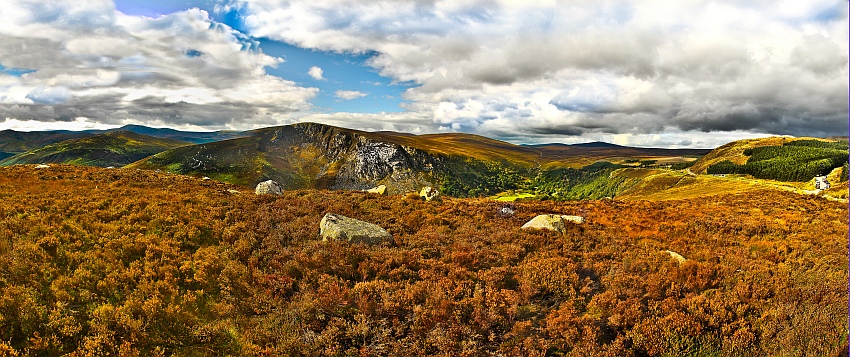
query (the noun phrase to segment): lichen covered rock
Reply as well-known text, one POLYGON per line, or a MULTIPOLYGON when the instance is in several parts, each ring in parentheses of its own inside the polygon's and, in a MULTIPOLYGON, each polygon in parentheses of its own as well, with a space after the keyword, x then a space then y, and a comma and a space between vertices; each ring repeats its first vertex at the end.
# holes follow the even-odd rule
POLYGON ((351 243, 361 243, 370 245, 387 244, 393 244, 393 239, 392 235, 382 228, 374 224, 336 214, 328 213, 322 219, 320 223, 320 235, 323 241, 334 240, 340 240, 347 241, 351 243))
POLYGON ((543 214, 535 217, 526 223, 520 228, 525 229, 546 229, 561 232, 565 232, 568 221, 572 224, 579 224, 584 222, 584 218, 579 216, 574 216, 550 214, 543 214))
POLYGON ((273 195, 282 195, 283 191, 280 184, 272 180, 269 180, 258 183, 254 192, 258 195, 268 194, 273 195))

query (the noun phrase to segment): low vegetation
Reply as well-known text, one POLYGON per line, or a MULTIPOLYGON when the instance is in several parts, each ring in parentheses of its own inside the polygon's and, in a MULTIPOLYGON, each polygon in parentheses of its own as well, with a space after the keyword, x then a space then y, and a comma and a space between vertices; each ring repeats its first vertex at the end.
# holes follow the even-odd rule
POLYGON ((57 166, 45 169, 17 165, 0 170, 0 356, 274 356, 435 355, 480 356, 836 356, 847 348, 847 204, 775 190, 659 202, 584 201, 513 202, 514 215, 498 214, 504 204, 491 200, 446 198, 441 202, 427 202, 348 191, 290 190, 278 197, 253 195, 247 188, 166 173, 57 166), (395 236, 392 248, 317 241, 319 219, 328 211, 378 224, 395 236), (570 226, 565 234, 518 229, 524 222, 541 213, 582 215, 588 223, 570 226), (681 254, 687 260, 678 263, 666 250, 681 254))

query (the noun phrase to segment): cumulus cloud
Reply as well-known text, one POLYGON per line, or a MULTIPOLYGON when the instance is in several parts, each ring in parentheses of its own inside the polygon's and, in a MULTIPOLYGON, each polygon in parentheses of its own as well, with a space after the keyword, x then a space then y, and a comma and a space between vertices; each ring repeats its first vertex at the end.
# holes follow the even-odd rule
POLYGON ((204 10, 192 9, 156 18, 128 16, 116 11, 111 1, 49 2, 16 0, 5 4, 0 20, 0 64, 7 67, 33 70, 18 77, 0 74, 0 117, 19 122, 77 122, 79 117, 98 124, 146 123, 153 122, 174 126, 192 125, 211 128, 242 128, 276 124, 310 108, 309 100, 315 96, 317 89, 300 87, 291 81, 268 75, 264 68, 277 66, 283 59, 266 55, 258 49, 258 43, 225 25, 212 21, 204 10))
MULTIPOLYGON (((736 1, 626 1, 519 2, 506 0, 455 1, 385 0, 312 1, 269 0, 237 0, 247 11, 243 19, 250 34, 280 40, 306 48, 351 53, 375 53, 368 63, 385 76, 419 85, 405 92, 406 110, 424 126, 473 132, 516 141, 533 140, 541 136, 554 140, 627 134, 647 137, 672 131, 705 136, 709 133, 759 133, 820 136, 847 133, 848 51, 848 6, 846 1, 766 1, 758 0, 736 1)), ((681 137, 671 143, 686 142, 681 137)))
POLYGON ((320 67, 314 66, 312 66, 308 71, 308 75, 313 78, 317 80, 326 80, 323 76, 323 71, 320 67))
POLYGON ((358 91, 348 90, 337 90, 334 95, 338 98, 346 100, 350 100, 359 98, 367 96, 369 94, 358 91))

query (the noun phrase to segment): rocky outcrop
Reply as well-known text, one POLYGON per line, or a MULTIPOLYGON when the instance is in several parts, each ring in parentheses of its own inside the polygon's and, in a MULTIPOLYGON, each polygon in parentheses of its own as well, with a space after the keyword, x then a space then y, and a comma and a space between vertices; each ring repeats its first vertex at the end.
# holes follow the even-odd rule
POLYGON ((283 191, 280 184, 272 180, 269 180, 258 183, 254 192, 258 195, 268 194, 271 195, 282 195, 283 191))
POLYGON ((387 187, 384 185, 380 185, 376 187, 371 189, 368 189, 367 192, 369 193, 373 193, 381 195, 386 195, 387 193, 387 187))
POLYGON ((535 217, 526 223, 520 228, 525 229, 544 229, 562 232, 562 233, 566 231, 567 224, 578 224, 584 222, 584 217, 549 214, 543 214, 535 217))
POLYGON ((322 219, 320 223, 320 235, 324 241, 333 240, 340 240, 347 241, 351 243, 361 243, 370 245, 387 244, 393 244, 393 239, 392 235, 382 228, 374 224, 336 214, 328 213, 322 219))
POLYGON ((439 191, 430 186, 426 186, 421 189, 419 193, 419 196, 423 198, 425 201, 440 200, 440 195, 439 191))

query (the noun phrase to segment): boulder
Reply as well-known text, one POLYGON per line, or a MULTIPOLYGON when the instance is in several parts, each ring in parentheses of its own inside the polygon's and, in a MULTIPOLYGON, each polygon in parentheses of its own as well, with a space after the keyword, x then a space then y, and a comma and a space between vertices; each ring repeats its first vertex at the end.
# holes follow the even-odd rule
POLYGON ((686 259, 681 255, 673 251, 667 250, 664 251, 669 254, 671 258, 677 261, 680 265, 686 261, 686 259))
POLYGON ((322 219, 320 223, 320 234, 323 241, 334 240, 343 240, 352 243, 362 243, 370 245, 375 245, 385 243, 392 244, 393 240, 392 235, 382 228, 374 224, 336 214, 328 213, 322 219))
POLYGON ((535 217, 526 223, 520 228, 525 229, 546 229, 560 232, 564 232, 566 229, 566 222, 579 224, 584 222, 584 218, 577 216, 558 215, 552 214, 543 214, 535 217))
POLYGON ((384 185, 380 185, 376 187, 371 189, 368 189, 367 192, 369 193, 373 193, 381 195, 386 195, 387 187, 384 185))
POLYGON ((258 195, 266 194, 275 195, 282 195, 283 191, 279 183, 272 180, 269 180, 258 183, 254 192, 258 195))
POLYGON ((430 186, 426 186, 421 189, 419 193, 419 196, 423 198, 424 200, 429 201, 436 200, 440 200, 440 195, 439 191, 430 186))
POLYGON ((35 166, 36 169, 41 169, 50 168, 50 166, 49 165, 41 164, 40 164, 35 166))

